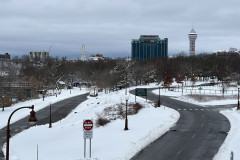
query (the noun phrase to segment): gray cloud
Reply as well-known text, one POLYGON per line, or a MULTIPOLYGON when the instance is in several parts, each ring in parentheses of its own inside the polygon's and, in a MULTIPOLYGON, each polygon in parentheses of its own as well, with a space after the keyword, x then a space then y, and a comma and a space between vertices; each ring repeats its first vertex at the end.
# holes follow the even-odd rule
POLYGON ((240 13, 239 8, 240 2, 236 0, 220 0, 216 1, 198 0, 181 0, 164 1, 154 0, 90 0, 86 1, 80 0, 71 0, 67 1, 63 0, 43 0, 39 1, 25 0, 0 0, 0 53, 8 52, 11 54, 20 56, 27 53, 32 50, 48 50, 50 44, 54 44, 50 55, 57 56, 80 57, 82 44, 86 44, 87 54, 97 53, 101 52, 106 56, 117 57, 130 55, 131 49, 131 39, 136 39, 142 34, 156 34, 163 38, 169 38, 169 54, 173 54, 182 51, 188 52, 188 39, 187 35, 193 25, 198 34, 198 38, 196 42, 196 48, 197 52, 210 52, 216 49, 227 49, 231 47, 240 48, 240 32, 238 31, 240 26, 240 13))

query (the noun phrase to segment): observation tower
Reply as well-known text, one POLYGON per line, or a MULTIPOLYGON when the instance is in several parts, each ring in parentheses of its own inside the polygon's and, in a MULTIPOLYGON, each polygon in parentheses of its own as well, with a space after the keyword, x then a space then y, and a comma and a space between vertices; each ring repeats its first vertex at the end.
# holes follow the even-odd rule
POLYGON ((190 44, 189 51, 189 55, 191 56, 195 55, 195 42, 197 38, 197 34, 195 30, 192 28, 192 29, 188 35, 190 44))

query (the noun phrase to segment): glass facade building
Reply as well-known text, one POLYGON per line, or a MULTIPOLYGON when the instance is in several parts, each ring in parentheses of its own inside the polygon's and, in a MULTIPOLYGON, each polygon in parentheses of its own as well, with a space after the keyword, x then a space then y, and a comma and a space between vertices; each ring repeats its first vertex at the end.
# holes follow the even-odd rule
POLYGON ((160 39, 158 35, 141 35, 139 39, 133 39, 131 43, 131 58, 139 61, 143 60, 159 58, 166 59, 168 56, 168 38, 160 39))

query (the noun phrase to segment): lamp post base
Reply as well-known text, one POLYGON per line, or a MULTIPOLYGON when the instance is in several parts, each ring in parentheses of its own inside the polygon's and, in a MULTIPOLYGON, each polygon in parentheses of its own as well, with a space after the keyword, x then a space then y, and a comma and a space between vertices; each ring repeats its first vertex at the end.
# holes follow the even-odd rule
POLYGON ((128 130, 128 119, 125 119, 125 126, 124 130, 128 130))

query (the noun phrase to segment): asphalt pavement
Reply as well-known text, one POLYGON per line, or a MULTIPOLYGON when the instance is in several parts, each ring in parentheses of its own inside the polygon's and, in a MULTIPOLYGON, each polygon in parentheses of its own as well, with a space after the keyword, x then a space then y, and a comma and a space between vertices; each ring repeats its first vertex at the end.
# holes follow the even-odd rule
MULTIPOLYGON (((87 99, 87 97, 88 93, 86 94, 85 94, 69 98, 58 102, 51 105, 52 107, 51 106, 52 123, 56 122, 64 118, 74 109, 81 103, 87 99)), ((26 117, 21 119, 16 122, 11 124, 10 127, 11 133, 10 131, 11 137, 29 128, 30 127, 27 122, 29 116, 26 117)), ((37 120, 38 120, 36 125, 44 125, 49 123, 50 111, 50 107, 46 107, 36 112, 36 116, 37 120)), ((5 127, 1 129, 0 130, 0 160, 5 160, 4 155, 2 151, 3 146, 6 142, 6 127, 5 127)), ((11 151, 11 138, 10 140, 10 153, 11 151)), ((51 126, 54 127, 54 124, 51 126)), ((26 145, 28 144, 24 144, 22 145, 26 145)), ((30 109, 29 112, 31 111, 30 109)), ((7 125, 7 120, 6 123, 7 125)))
MULTIPOLYGON (((176 110, 180 113, 180 118, 174 127, 171 128, 171 130, 149 145, 130 160, 212 160, 214 156, 218 151, 220 147, 224 141, 230 129, 230 124, 227 118, 221 114, 217 111, 211 108, 207 108, 192 104, 176 100, 165 96, 161 96, 161 104, 176 110)), ((148 89, 148 98, 149 100, 157 102, 159 95, 154 95, 151 91, 154 89, 148 89)))

